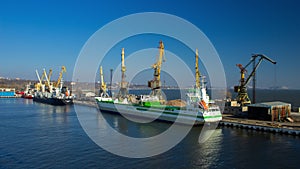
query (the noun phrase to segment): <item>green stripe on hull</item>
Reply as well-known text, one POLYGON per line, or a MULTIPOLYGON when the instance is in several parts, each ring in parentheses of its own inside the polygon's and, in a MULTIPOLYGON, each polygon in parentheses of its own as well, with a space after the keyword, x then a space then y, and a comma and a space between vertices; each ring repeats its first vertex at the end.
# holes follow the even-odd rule
POLYGON ((223 116, 221 115, 216 115, 214 116, 204 116, 204 119, 214 118, 218 118, 223 116))

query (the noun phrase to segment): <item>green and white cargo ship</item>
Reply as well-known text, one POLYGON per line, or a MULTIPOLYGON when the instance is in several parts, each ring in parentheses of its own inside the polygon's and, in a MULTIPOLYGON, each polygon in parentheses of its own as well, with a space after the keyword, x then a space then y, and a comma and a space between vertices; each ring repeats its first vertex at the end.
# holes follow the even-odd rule
POLYGON ((180 104, 171 105, 163 99, 162 95, 160 77, 160 71, 162 62, 162 58, 164 54, 164 47, 161 41, 159 46, 160 52, 157 62, 152 66, 154 69, 154 79, 148 82, 148 85, 152 90, 149 95, 134 95, 128 94, 127 88, 128 84, 125 80, 125 70, 126 70, 124 62, 124 47, 122 51, 122 78, 120 92, 114 97, 109 96, 106 92, 106 85, 103 80, 102 66, 100 69, 101 84, 99 97, 95 97, 97 103, 100 111, 102 111, 142 118, 146 118, 170 122, 183 123, 181 124, 199 125, 208 122, 212 123, 222 121, 222 115, 220 109, 210 97, 208 96, 205 84, 200 75, 198 67, 198 53, 196 50, 196 84, 194 88, 190 89, 186 92, 186 101, 179 100, 180 104))

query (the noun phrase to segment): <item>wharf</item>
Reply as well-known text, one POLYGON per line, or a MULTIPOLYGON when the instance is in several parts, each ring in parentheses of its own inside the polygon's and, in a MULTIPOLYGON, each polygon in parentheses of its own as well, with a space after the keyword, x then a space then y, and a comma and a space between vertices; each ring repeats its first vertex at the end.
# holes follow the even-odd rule
POLYGON ((0 98, 21 98, 21 96, 16 95, 14 96, 0 96, 0 98))
POLYGON ((220 123, 221 126, 233 127, 245 129, 249 130, 253 130, 265 132, 277 133, 282 134, 295 135, 300 136, 300 123, 298 122, 291 123, 289 122, 273 122, 269 121, 255 120, 242 118, 238 118, 231 115, 224 115, 223 113, 223 118, 221 122, 220 123))
POLYGON ((86 100, 73 100, 74 104, 76 104, 86 106, 93 107, 97 108, 97 104, 96 101, 86 100))

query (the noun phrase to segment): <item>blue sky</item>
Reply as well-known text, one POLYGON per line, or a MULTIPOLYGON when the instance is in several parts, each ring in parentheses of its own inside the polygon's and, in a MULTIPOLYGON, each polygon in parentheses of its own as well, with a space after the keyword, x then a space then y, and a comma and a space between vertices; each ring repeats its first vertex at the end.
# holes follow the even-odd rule
MULTIPOLYGON (((300 89, 300 79, 298 73, 300 46, 300 19, 299 2, 295 0, 285 1, 262 1, 254 0, 240 1, 236 0, 220 1, 194 1, 154 0, 145 2, 139 1, 54 1, 10 1, 0 1, 0 77, 35 79, 35 69, 39 70, 52 68, 54 72, 53 77, 57 78, 61 65, 65 65, 67 69, 66 79, 71 80, 74 65, 81 49, 90 36, 104 25, 116 19, 126 15, 141 12, 160 12, 172 14, 187 20, 195 25, 205 33, 217 50, 225 69, 228 86, 238 85, 239 77, 239 71, 235 64, 240 63, 246 65, 250 59, 252 53, 262 53, 277 61, 277 66, 264 62, 258 70, 257 87, 269 87, 274 85, 300 89)), ((158 47, 159 38, 155 44, 151 41, 144 46, 158 47)))

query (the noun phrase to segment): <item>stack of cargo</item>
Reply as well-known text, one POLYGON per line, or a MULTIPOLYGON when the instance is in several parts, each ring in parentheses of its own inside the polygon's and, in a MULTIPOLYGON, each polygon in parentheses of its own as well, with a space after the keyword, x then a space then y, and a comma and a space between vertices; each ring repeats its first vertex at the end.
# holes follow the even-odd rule
POLYGON ((185 107, 186 106, 186 102, 182 100, 178 99, 176 100, 171 100, 166 103, 166 105, 180 107, 185 107))

